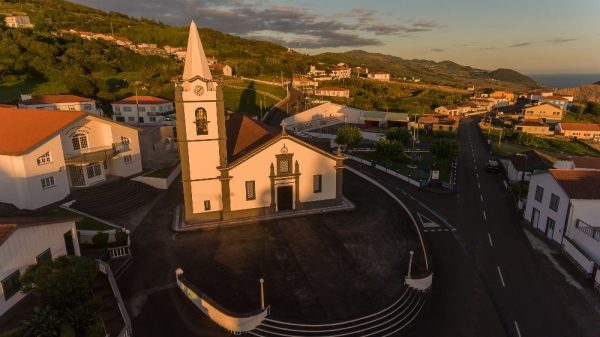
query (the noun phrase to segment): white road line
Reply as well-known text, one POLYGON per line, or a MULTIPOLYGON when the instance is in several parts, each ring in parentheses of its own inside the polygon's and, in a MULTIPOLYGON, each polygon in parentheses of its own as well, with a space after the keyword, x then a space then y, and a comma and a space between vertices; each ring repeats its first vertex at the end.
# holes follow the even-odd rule
POLYGON ((490 247, 493 247, 493 244, 492 240, 491 235, 492 234, 488 233, 488 236, 490 247))
POLYGON ((484 220, 487 220, 486 213, 484 209, 483 211, 483 216, 484 220))
POLYGON ((483 197, 480 193, 480 199, 482 203, 483 201, 483 197))
POLYGON ((478 188, 481 188, 479 181, 478 183, 478 188))
POLYGON ((517 321, 514 321, 515 326, 518 336, 518 337, 522 337, 517 321))
POLYGON ((500 280, 503 287, 506 287, 503 277, 502 273, 499 266, 497 266, 497 268, 500 280))

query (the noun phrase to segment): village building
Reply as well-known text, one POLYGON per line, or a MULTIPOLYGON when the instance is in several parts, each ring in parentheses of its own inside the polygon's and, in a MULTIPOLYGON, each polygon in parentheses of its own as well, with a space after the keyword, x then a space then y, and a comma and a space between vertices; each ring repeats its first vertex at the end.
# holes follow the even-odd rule
POLYGON ((467 113, 471 112, 472 108, 470 104, 456 104, 441 106, 434 109, 434 112, 440 114, 448 116, 460 116, 467 113))
POLYGON ((381 81, 390 81, 390 74, 386 72, 382 71, 376 71, 378 72, 368 73, 368 78, 369 78, 381 81))
POLYGON ((524 119, 537 119, 541 120, 546 123, 557 123, 561 121, 564 113, 562 109, 554 105, 549 103, 544 104, 529 106, 524 107, 522 111, 522 115, 524 119))
POLYGON ((19 15, 17 16, 6 16, 5 18, 5 22, 8 27, 13 28, 33 28, 34 26, 30 21, 29 16, 25 15, 19 15))
POLYGON ((222 87, 212 77, 195 23, 191 22, 186 60, 182 79, 176 83, 177 131, 182 168, 185 217, 186 223, 202 223, 242 218, 254 218, 265 215, 303 210, 322 209, 344 205, 342 190, 343 157, 324 151, 287 134, 282 122, 282 130, 276 130, 242 113, 225 115, 222 87))
POLYGON ((43 263, 65 255, 80 255, 80 250, 75 222, 79 218, 67 217, 58 218, 24 217, 16 217, 12 218, 0 218, 0 316, 4 315, 12 307, 27 296, 20 291, 20 278, 25 272, 29 266, 39 263, 43 263))
POLYGON ((570 103, 568 99, 564 97, 555 95, 551 95, 553 96, 548 96, 540 97, 537 101, 541 104, 551 104, 562 109, 564 111, 566 111, 570 103))
POLYGON ((47 95, 41 96, 21 95, 21 102, 18 103, 18 107, 22 109, 35 109, 58 110, 83 111, 101 116, 103 115, 102 110, 98 107, 95 99, 87 98, 74 95, 47 95))
POLYGON ((110 176, 128 177, 140 173, 142 169, 137 129, 132 127, 84 112, 59 110, 55 111, 23 109, 0 108, 0 155, 0 202, 14 205, 18 208, 33 210, 63 200, 73 188, 87 187, 104 181, 110 176))
POLYGON ((327 75, 327 72, 324 70, 317 69, 316 66, 312 65, 310 65, 308 75, 313 77, 322 77, 327 75))
POLYGON ((549 239, 561 245, 564 252, 576 266, 588 276, 592 276, 596 266, 600 264, 600 227, 598 223, 600 204, 600 170, 558 169, 552 169, 546 172, 541 172, 533 175, 530 183, 525 211, 523 215, 524 219, 541 232, 549 239))
POLYGON ((111 104, 113 109, 113 121, 138 124, 162 124, 166 115, 174 111, 174 107, 173 102, 162 98, 151 96, 130 96, 111 104))
POLYGON ((338 97, 349 98, 350 94, 349 89, 345 88, 337 87, 321 87, 323 88, 315 89, 314 94, 317 96, 338 97))
POLYGON ((335 79, 350 78, 352 74, 352 69, 346 65, 344 64, 340 64, 342 65, 335 66, 330 68, 329 76, 330 76, 335 79))
POLYGON ((215 64, 209 65, 210 71, 218 75, 231 76, 229 77, 233 76, 233 73, 232 69, 229 65, 216 63, 218 64, 215 64))
POLYGON ((562 123, 557 124, 555 128, 556 133, 563 136, 568 138, 579 139, 591 139, 596 140, 600 139, 600 124, 584 123, 564 123, 560 122, 562 123))
POLYGON ((514 128, 515 130, 530 134, 537 135, 553 135, 554 131, 551 130, 550 126, 537 119, 528 119, 530 120, 525 120, 515 125, 514 128))
POLYGON ((552 168, 558 159, 538 151, 534 150, 528 150, 521 153, 516 153, 505 159, 500 159, 506 171, 506 177, 510 182, 529 181, 532 174, 537 171, 543 171, 552 168))
POLYGON ((554 166, 554 168, 563 169, 579 169, 583 170, 587 169, 600 170, 600 157, 578 156, 571 156, 570 158, 558 161, 554 166))
POLYGON ((319 83, 317 81, 306 76, 296 75, 294 75, 292 79, 292 85, 296 88, 314 88, 318 87, 319 83))
POLYGON ((391 112, 373 111, 365 111, 361 113, 360 119, 366 127, 381 127, 385 128, 392 127, 407 127, 409 122, 409 118, 408 114, 404 113, 391 112))

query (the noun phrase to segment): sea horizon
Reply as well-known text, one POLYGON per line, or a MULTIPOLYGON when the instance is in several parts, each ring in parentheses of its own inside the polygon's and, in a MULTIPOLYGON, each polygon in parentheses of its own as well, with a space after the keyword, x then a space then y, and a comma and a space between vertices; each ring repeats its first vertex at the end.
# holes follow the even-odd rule
POLYGON ((584 84, 591 84, 600 81, 600 73, 546 73, 542 74, 526 74, 530 77, 536 81, 548 87, 553 88, 562 88, 577 87, 584 84))

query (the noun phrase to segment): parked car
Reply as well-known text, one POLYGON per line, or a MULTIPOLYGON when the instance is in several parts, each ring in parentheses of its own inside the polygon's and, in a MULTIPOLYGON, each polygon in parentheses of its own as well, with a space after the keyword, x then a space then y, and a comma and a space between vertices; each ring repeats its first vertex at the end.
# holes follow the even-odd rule
POLYGON ((500 164, 498 160, 496 159, 490 159, 487 164, 486 167, 486 171, 489 172, 494 173, 498 173, 500 170, 500 164))

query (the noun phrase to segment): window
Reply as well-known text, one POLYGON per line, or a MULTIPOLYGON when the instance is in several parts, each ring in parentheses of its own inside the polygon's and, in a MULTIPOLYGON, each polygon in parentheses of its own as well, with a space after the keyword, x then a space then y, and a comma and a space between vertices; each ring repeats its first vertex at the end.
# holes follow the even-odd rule
POLYGON ((559 210, 558 209, 560 198, 556 195, 552 193, 551 196, 549 207, 551 210, 555 211, 559 210))
POLYGON ((208 133, 208 126, 207 113, 205 109, 203 108, 197 108, 195 112, 195 119, 196 129, 197 135, 207 135, 208 133))
POLYGON ((543 198, 544 190, 541 186, 536 186, 535 196, 535 200, 539 202, 542 202, 543 198))
POLYGON ((318 193, 322 192, 322 175, 314 175, 313 178, 313 187, 314 193, 318 193))
POLYGON ((55 185, 54 178, 55 177, 48 177, 46 178, 42 178, 41 181, 42 189, 46 189, 54 186, 55 185))
POLYGON ((152 112, 156 112, 156 106, 152 106, 151 108, 150 106, 150 111, 152 112))
POLYGON ((90 163, 92 164, 88 164, 86 168, 88 178, 92 178, 98 176, 99 176, 102 174, 102 170, 100 164, 98 163, 90 163))
POLYGON ((38 166, 39 166, 53 162, 52 161, 52 160, 50 152, 46 152, 41 156, 37 158, 37 162, 38 166))
POLYGON ((146 112, 146 108, 143 106, 139 106, 138 111, 139 112, 146 112))
POLYGON ((164 109, 162 105, 160 106, 159 107, 159 111, 162 112, 164 111, 164 109))
POLYGON ((82 107, 83 105, 83 110, 84 110, 88 111, 92 109, 92 105, 90 104, 83 104, 82 107))
POLYGON ((129 106, 124 106, 123 109, 124 112, 131 112, 132 110, 133 109, 129 106))
POLYGON ((135 117, 127 117, 127 121, 130 122, 135 122, 135 117))
POLYGON ((121 109, 120 110, 120 106, 116 106, 114 107, 115 111, 115 112, 120 113, 121 109))
POLYGON ((204 207, 205 211, 209 211, 211 209, 211 205, 210 200, 205 200, 204 203, 204 207))
POLYGON ((555 226, 555 220, 551 219, 553 218, 548 217, 547 219, 546 226, 546 230, 554 230, 555 226))
POLYGON ((36 258, 36 262, 38 263, 51 262, 52 260, 52 256, 50 248, 39 254, 36 258))
POLYGON ((279 173, 282 174, 286 174, 290 172, 290 167, 289 159, 285 158, 281 158, 280 160, 279 158, 279 173))
POLYGON ((126 155, 122 158, 124 159, 124 164, 128 165, 131 164, 133 160, 132 159, 132 155, 126 155))
POLYGON ((149 121, 152 122, 156 122, 156 118, 154 117, 149 117, 149 121))
POLYGON ((76 150, 84 149, 88 148, 88 144, 87 135, 79 133, 77 134, 76 134, 72 137, 72 141, 73 149, 76 150))
POLYGON ((247 181, 245 182, 246 192, 246 200, 254 200, 256 199, 255 190, 255 181, 247 181))
POLYGON ((20 290, 21 285, 20 280, 20 272, 21 271, 17 270, 14 272, 6 278, 1 281, 4 296, 5 302, 9 299, 20 290))

